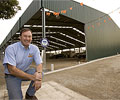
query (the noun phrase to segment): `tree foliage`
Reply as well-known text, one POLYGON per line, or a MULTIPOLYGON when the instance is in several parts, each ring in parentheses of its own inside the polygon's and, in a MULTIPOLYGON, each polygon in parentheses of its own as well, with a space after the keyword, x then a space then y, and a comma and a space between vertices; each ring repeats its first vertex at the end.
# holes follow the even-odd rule
POLYGON ((21 6, 20 8, 19 3, 17 0, 0 0, 0 19, 9 19, 13 17, 14 15, 15 17, 15 14, 19 11, 17 10, 21 10, 21 6))

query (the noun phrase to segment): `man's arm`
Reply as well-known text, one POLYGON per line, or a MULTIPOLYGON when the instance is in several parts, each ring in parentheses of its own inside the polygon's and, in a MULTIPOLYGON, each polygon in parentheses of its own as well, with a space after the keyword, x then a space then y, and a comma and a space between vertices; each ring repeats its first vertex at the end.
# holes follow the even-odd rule
POLYGON ((35 81, 36 80, 35 75, 28 74, 21 70, 17 68, 15 67, 17 66, 13 66, 9 64, 7 64, 8 69, 10 73, 10 74, 23 79, 26 79, 35 81))
POLYGON ((35 88, 36 92, 40 87, 41 89, 42 79, 42 64, 39 64, 36 69, 38 71, 35 73, 36 79, 40 80, 39 81, 35 81, 34 85, 32 85, 36 87, 35 88))
POLYGON ((38 73, 42 73, 42 64, 39 64, 36 69, 38 73))

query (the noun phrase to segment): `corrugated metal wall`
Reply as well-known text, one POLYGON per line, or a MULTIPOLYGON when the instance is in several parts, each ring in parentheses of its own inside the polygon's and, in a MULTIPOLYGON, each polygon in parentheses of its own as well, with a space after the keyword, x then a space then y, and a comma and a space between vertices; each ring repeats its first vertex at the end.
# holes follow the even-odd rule
POLYGON ((30 5, 21 17, 20 20, 20 27, 21 27, 34 15, 41 7, 41 0, 33 0, 32 4, 30 5))
POLYGON ((120 52, 120 30, 118 26, 111 20, 108 19, 108 16, 102 18, 101 19, 90 23, 85 25, 86 38, 87 42, 86 40, 87 48, 87 59, 90 60, 91 60, 103 57, 114 55, 120 52), (96 24, 100 23, 100 25, 98 25, 96 24), (106 22, 103 21, 106 20, 106 22), (94 27, 91 26, 94 25, 94 27))
POLYGON ((68 11, 64 14, 62 14, 68 17, 72 18, 83 23, 87 23, 92 20, 96 19, 101 16, 105 14, 89 7, 84 5, 85 6, 80 6, 80 4, 76 2, 74 2, 71 0, 44 0, 43 5, 44 7, 56 12, 61 12, 59 11, 64 10, 68 11), (72 7, 73 9, 71 10, 68 8, 72 7))

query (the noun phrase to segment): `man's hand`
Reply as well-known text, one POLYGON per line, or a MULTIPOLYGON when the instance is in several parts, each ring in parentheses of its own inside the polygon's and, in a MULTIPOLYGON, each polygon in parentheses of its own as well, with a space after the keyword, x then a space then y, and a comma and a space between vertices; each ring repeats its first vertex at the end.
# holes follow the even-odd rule
POLYGON ((34 74, 37 81, 38 78, 38 80, 42 80, 42 72, 37 72, 34 74))
POLYGON ((35 90, 37 91, 40 87, 41 89, 42 79, 42 73, 37 72, 34 74, 36 79, 33 85, 34 87, 35 85, 35 90))

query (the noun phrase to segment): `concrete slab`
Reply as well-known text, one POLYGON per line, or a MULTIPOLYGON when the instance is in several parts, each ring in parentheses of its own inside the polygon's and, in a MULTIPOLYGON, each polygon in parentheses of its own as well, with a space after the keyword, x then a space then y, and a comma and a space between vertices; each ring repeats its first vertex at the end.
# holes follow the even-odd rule
MULTIPOLYGON (((73 91, 65 87, 60 84, 57 83, 53 81, 48 81, 50 82, 45 82, 42 84, 42 88, 41 89, 37 91, 36 95, 39 99, 40 100, 90 100, 90 99, 73 91)), ((7 90, 1 90, 0 93, 0 100, 8 100, 8 97, 7 90)), ((25 96, 25 92, 26 92, 28 86, 22 86, 23 96, 25 96)))

